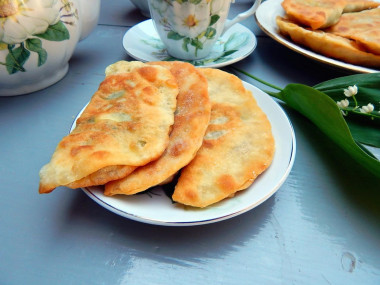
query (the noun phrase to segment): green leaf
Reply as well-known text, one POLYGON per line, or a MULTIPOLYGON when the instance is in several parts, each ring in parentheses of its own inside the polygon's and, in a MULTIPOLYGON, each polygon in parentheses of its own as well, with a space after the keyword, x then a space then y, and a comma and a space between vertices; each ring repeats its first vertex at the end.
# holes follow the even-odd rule
POLYGON ((192 39, 191 38, 191 43, 189 43, 197 49, 203 49, 203 43, 196 38, 192 39))
POLYGON ((205 35, 207 39, 211 39, 215 37, 216 33, 216 29, 211 27, 208 27, 205 33, 205 35))
POLYGON ((300 84, 289 84, 279 93, 271 94, 280 99, 309 119, 324 133, 359 163, 370 171, 376 176, 380 178, 380 161, 371 156, 365 151, 355 142, 345 121, 335 101, 325 94, 308 86, 300 84))
MULTIPOLYGON (((354 107, 355 103, 352 97, 346 98, 344 94, 344 89, 348 88, 348 86, 356 85, 358 88, 358 92, 355 98, 359 107, 372 103, 375 107, 375 113, 380 109, 380 73, 374 73, 370 74, 360 74, 347 76, 323 82, 313 87, 326 94, 335 101, 339 101, 345 99, 349 100, 350 104, 350 107, 354 107)), ((365 144, 371 145, 376 147, 380 147, 380 119, 364 115, 349 113, 345 118, 355 140, 365 144)))
POLYGON ((169 39, 176 40, 180 40, 184 38, 186 36, 183 36, 173 31, 171 31, 167 34, 167 38, 169 39))
POLYGON ((190 0, 190 3, 194 4, 198 4, 203 1, 201 0, 190 0))
POLYGON ((46 61, 48 56, 47 51, 43 48, 42 47, 42 42, 40 39, 36 38, 34 38, 26 40, 26 48, 30 51, 36 52, 38 55, 38 66, 39 66, 43 65, 46 61))
POLYGON ((239 50, 227 50, 229 51, 225 51, 222 56, 223 57, 229 56, 230 55, 238 51, 239 50))
POLYGON ((49 26, 45 32, 41 34, 37 34, 36 36, 50 41, 60 41, 67 40, 70 38, 70 34, 68 30, 61 20, 59 22, 53 25, 49 26))
MULTIPOLYGON (((280 92, 265 91, 270 95, 283 101, 309 119, 322 131, 359 163, 366 168, 376 176, 380 178, 380 161, 366 148, 361 144, 356 142, 358 138, 357 132, 366 132, 367 142, 371 139, 376 139, 379 135, 379 122, 375 119, 371 119, 371 123, 365 120, 365 126, 355 127, 352 126, 353 122, 347 120, 347 116, 344 118, 332 95, 341 96, 343 89, 356 84, 363 93, 374 96, 368 98, 372 101, 378 96, 380 81, 380 73, 352 75, 331 80, 318 84, 314 88, 300 84, 290 84, 282 89, 240 69, 234 68, 233 69, 242 73, 267 86, 280 91, 280 92), (370 129, 373 136, 362 128, 375 125, 376 129, 370 129), (350 129, 345 120, 350 124, 350 129), (351 127, 352 133, 350 132, 351 127)), ((350 113, 350 117, 359 116, 358 114, 350 113)), ((360 116, 362 120, 368 119, 367 116, 360 116)), ((355 120, 355 124, 361 121, 355 120)))
POLYGON ((355 85, 363 87, 364 86, 374 88, 380 88, 380 73, 372 73, 370 74, 358 74, 347 76, 337 78, 326 81, 321 83, 314 86, 315 89, 325 92, 328 92, 329 90, 340 89, 346 88, 351 85, 355 85))
POLYGON ((19 71, 25 72, 25 68, 23 67, 25 63, 28 59, 30 55, 30 51, 26 50, 23 44, 19 44, 21 45, 15 49, 13 45, 8 46, 8 50, 9 52, 7 56, 6 55, 6 60, 7 70, 9 74, 13 74, 19 71))
POLYGON ((150 46, 156 49, 158 49, 160 50, 165 48, 165 46, 160 39, 155 38, 151 37, 147 37, 146 39, 141 39, 141 41, 145 44, 150 46))
POLYGON ((225 62, 231 59, 230 57, 221 57, 217 58, 215 61, 214 59, 214 63, 220 63, 225 62))
POLYGON ((209 26, 211 26, 215 24, 220 18, 220 16, 216 14, 211 16, 209 26))
MULTIPOLYGON (((372 146, 380 148, 380 120, 372 120, 368 118, 364 118, 360 119, 354 120, 356 119, 346 120, 346 121, 350 129, 352 135, 356 141, 372 146)), ((351 113, 349 116, 352 117, 351 113)))
POLYGON ((224 45, 224 50, 233 50, 238 49, 243 46, 246 45, 249 39, 249 35, 246 33, 233 33, 228 39, 226 43, 224 45))
POLYGON ((187 53, 189 51, 188 46, 188 45, 190 42, 190 38, 187 37, 183 39, 183 43, 182 45, 183 51, 184 49, 187 53))
POLYGON ((380 102, 380 73, 374 73, 370 74, 360 74, 347 76, 334 79, 323 82, 314 86, 314 88, 326 94, 332 98, 337 101, 347 98, 344 95, 343 90, 349 86, 356 85, 358 88, 358 93, 356 96, 359 105, 366 105, 372 101, 372 103, 376 103, 380 102))
POLYGON ((366 153, 370 156, 374 158, 375 159, 377 159, 375 155, 368 150, 365 146, 359 143, 356 144, 366 153))
POLYGON ((194 61, 191 63, 195 66, 204 66, 205 65, 205 61, 203 60, 197 60, 199 61, 194 61))

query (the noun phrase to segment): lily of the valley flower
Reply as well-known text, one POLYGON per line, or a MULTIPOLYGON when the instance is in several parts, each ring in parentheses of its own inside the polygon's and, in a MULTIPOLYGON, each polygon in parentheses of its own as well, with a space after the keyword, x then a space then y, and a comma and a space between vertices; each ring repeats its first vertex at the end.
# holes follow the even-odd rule
POLYGON ((349 106, 349 101, 347 99, 343 99, 345 100, 337 101, 338 108, 339 107, 341 112, 343 116, 347 116, 347 111, 344 110, 349 106))
POLYGON ((371 113, 374 109, 374 105, 370 103, 368 105, 364 106, 363 105, 360 109, 360 112, 365 113, 371 113))
POLYGON ((338 108, 339 107, 342 109, 347 108, 349 105, 349 101, 347 99, 343 99, 345 100, 337 101, 338 108))
POLYGON ((21 0, 0 0, 0 42, 7 44, 16 44, 24 41, 34 35, 43 33, 47 30, 48 26, 56 24, 60 20, 59 8, 56 4, 58 0, 31 0, 27 1, 21 0))
POLYGON ((351 97, 357 94, 358 93, 358 89, 356 85, 352 85, 354 86, 350 86, 346 89, 344 89, 344 95, 347 97, 351 97))

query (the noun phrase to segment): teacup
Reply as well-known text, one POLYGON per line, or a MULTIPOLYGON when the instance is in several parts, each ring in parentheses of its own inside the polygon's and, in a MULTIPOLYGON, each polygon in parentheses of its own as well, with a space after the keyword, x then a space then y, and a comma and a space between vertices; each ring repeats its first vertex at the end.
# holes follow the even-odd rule
POLYGON ((174 57, 185 60, 192 60, 204 58, 210 53, 215 43, 221 35, 225 31, 234 24, 241 21, 254 14, 261 1, 255 1, 254 5, 247 11, 240 14, 230 21, 226 21, 232 0, 149 0, 150 13, 159 37, 164 44, 169 54, 174 57))

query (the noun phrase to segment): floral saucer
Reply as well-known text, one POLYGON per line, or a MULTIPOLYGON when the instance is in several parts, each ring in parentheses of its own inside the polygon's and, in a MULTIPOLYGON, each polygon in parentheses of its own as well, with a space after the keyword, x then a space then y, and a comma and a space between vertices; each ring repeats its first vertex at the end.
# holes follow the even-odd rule
MULTIPOLYGON (((222 67, 239 61, 250 55, 254 50, 256 48, 257 42, 255 35, 247 28, 240 24, 235 24, 224 33, 218 40, 209 56, 205 58, 196 60, 188 61, 194 65, 200 67, 222 67)), ((127 53, 132 57, 137 60, 145 62, 150 61, 168 61, 179 60, 168 54, 154 27, 153 21, 149 19, 134 26, 127 31, 123 38, 123 45, 127 53)))

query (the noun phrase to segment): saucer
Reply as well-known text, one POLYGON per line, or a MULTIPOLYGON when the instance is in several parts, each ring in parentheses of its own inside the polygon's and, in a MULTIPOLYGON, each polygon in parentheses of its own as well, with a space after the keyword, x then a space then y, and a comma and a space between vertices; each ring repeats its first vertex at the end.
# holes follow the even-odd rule
MULTIPOLYGON (((222 35, 217 41, 211 53, 205 58, 191 61, 187 61, 196 66, 201 67, 211 67, 215 68, 225 66, 239 61, 250 55, 254 50, 256 48, 257 42, 255 35, 246 27, 240 24, 235 24, 222 35)), ((145 62, 150 61, 167 61, 180 60, 169 55, 166 50, 155 29, 153 21, 149 19, 138 24, 129 29, 125 34, 123 38, 123 45, 127 53, 132 57, 137 60, 145 62)))

